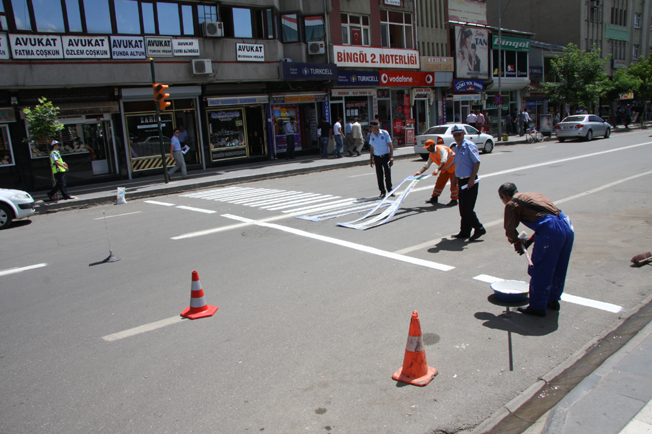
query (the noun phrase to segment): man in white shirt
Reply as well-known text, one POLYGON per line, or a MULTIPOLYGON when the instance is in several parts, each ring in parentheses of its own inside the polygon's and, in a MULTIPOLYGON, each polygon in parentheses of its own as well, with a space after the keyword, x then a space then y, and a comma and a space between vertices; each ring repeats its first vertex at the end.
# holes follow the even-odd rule
POLYGON ((342 158, 342 150, 343 146, 342 135, 341 118, 338 117, 333 127, 333 135, 336 145, 335 150, 334 148, 333 154, 335 158, 342 158))
POLYGON ((479 131, 485 124, 485 117, 481 111, 479 110, 477 111, 476 120, 476 127, 479 131))
POLYGON ((364 144, 364 140, 362 130, 361 124, 356 119, 352 125, 352 130, 353 144, 352 151, 356 153, 357 156, 360 156, 364 144))
POLYGON ((467 117, 465 122, 475 128, 476 126, 477 118, 474 112, 472 110, 467 117))
POLYGON ((349 119, 346 125, 345 126, 345 140, 346 150, 352 157, 354 154, 353 150, 354 146, 353 134, 352 127, 353 129, 353 124, 352 120, 349 119))

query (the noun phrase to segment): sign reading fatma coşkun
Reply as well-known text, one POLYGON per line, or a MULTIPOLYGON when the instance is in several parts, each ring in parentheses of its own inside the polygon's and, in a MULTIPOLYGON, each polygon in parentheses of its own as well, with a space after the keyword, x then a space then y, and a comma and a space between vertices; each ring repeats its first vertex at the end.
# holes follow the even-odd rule
POLYGON ((61 37, 57 35, 41 35, 9 34, 13 59, 59 59, 63 58, 63 52, 62 48, 61 37))

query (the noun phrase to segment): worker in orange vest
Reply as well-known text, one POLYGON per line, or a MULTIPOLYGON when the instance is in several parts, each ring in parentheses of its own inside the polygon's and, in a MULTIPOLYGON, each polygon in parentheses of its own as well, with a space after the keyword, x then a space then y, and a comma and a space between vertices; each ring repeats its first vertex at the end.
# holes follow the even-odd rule
POLYGON ((433 162, 437 167, 433 173, 435 175, 439 174, 431 197, 426 203, 434 204, 438 203, 438 199, 447 183, 450 179, 451 185, 451 201, 445 206, 456 206, 459 192, 457 181, 455 174, 454 153, 451 148, 443 145, 435 145, 435 141, 430 139, 425 142, 425 147, 429 152, 429 158, 426 164, 415 176, 423 174, 433 162))

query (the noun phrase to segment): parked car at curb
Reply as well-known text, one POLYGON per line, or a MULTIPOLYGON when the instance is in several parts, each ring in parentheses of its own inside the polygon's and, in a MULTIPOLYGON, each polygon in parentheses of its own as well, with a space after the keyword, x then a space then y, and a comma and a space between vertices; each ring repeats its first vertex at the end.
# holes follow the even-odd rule
POLYGON ((27 218, 35 213, 34 200, 29 193, 19 190, 8 189, 0 188, 0 229, 4 229, 10 226, 13 220, 27 218))
POLYGON ((609 138, 611 134, 612 126, 597 115, 589 114, 581 114, 565 117, 560 123, 555 126, 555 133, 560 143, 568 139, 576 138, 588 141, 592 140, 596 136, 602 136, 605 138, 609 138))
POLYGON ((472 126, 465 124, 456 124, 452 124, 442 125, 431 127, 425 131, 422 135, 416 136, 414 148, 415 154, 420 155, 423 160, 427 160, 429 155, 428 151, 424 147, 426 141, 430 139, 434 140, 436 145, 443 145, 451 148, 455 143, 451 130, 454 125, 462 126, 465 130, 465 138, 475 143, 479 151, 485 153, 490 153, 493 151, 495 144, 493 136, 481 132, 472 126))

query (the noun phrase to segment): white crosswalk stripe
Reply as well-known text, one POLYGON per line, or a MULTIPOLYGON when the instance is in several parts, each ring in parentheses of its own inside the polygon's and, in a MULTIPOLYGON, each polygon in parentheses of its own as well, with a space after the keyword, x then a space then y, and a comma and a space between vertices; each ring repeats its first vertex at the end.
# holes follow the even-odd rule
POLYGON ((372 200, 351 198, 343 198, 339 196, 314 193, 308 193, 297 191, 244 187, 227 187, 181 195, 183 197, 235 204, 272 211, 280 211, 287 214, 306 213, 296 218, 312 221, 318 221, 370 210, 378 204, 377 198, 372 200))

